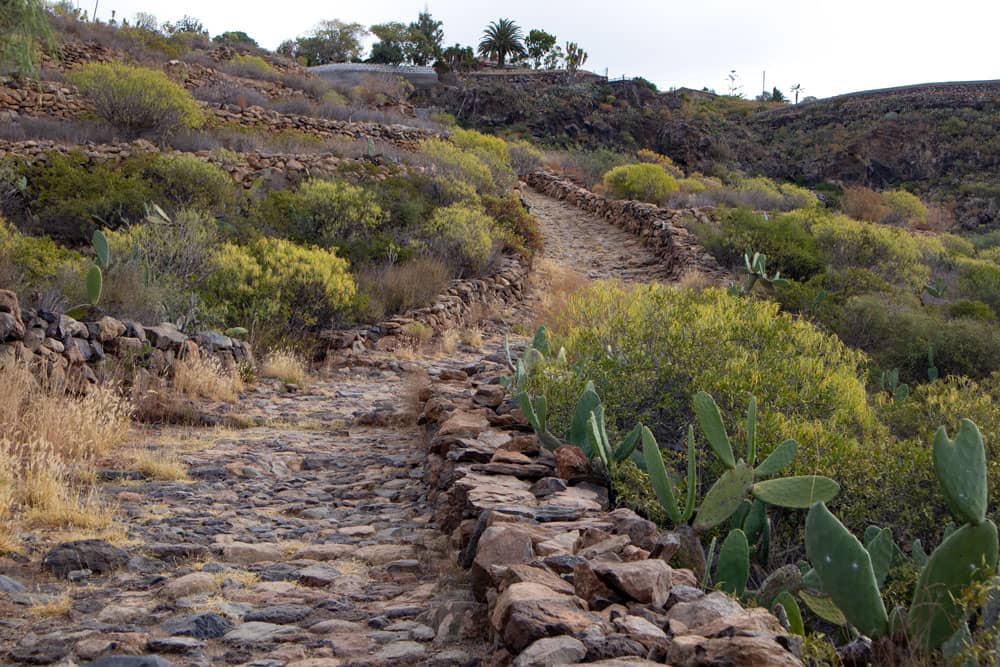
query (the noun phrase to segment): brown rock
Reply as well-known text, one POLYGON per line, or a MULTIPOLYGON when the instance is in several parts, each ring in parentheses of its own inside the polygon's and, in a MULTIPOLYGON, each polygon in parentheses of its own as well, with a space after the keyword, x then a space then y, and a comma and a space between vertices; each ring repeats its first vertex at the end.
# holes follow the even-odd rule
POLYGON ((454 414, 440 426, 437 435, 438 437, 449 436, 474 438, 489 428, 489 424, 483 412, 468 412, 462 411, 454 414))
POLYGON ((573 635, 590 626, 603 623, 599 617, 583 610, 584 602, 576 597, 558 593, 543 585, 532 583, 517 583, 510 586, 497 598, 490 616, 490 622, 494 629, 500 632, 507 647, 517 654, 538 639, 565 634, 573 635))
POLYGON ((494 409, 502 404, 506 396, 506 391, 501 385, 482 385, 474 394, 473 399, 477 404, 494 409))
POLYGON ((752 637, 737 636, 709 639, 695 635, 685 635, 672 638, 666 659, 672 664, 685 664, 724 665, 735 667, 758 667, 762 665, 778 667, 800 667, 803 663, 773 638, 756 636, 752 637))
POLYGON ((739 615, 744 611, 740 604, 722 592, 717 591, 691 602, 679 602, 670 609, 667 615, 671 621, 677 621, 690 628, 702 626, 726 617, 739 615))
POLYGON ((518 528, 511 524, 499 524, 488 527, 480 537, 474 563, 485 571, 489 571, 490 567, 496 565, 509 565, 530 562, 534 557, 531 534, 518 528))
POLYGON ((555 454, 557 470, 559 477, 567 480, 588 475, 591 471, 590 463, 583 451, 579 447, 572 445, 562 445, 555 450, 555 454))
POLYGON ((502 592, 507 587, 516 583, 534 583, 543 585, 559 593, 574 594, 574 585, 561 578, 542 565, 528 564, 516 564, 508 567, 498 589, 502 592))
POLYGON ((590 562, 583 562, 576 565, 573 570, 574 591, 577 596, 586 601, 590 610, 597 611, 604 609, 614 602, 620 602, 621 598, 608 588, 594 572, 590 562))
POLYGON ((656 525, 652 522, 642 518, 633 511, 626 508, 620 508, 610 513, 609 518, 615 522, 615 534, 627 534, 631 539, 632 543, 647 551, 652 551, 657 542, 659 531, 656 525))
POLYGON ((203 593, 209 593, 218 590, 219 585, 215 578, 212 574, 199 572, 193 572, 167 583, 164 587, 162 591, 165 596, 172 599, 177 599, 203 593))
POLYGON ((661 609, 668 599, 672 584, 672 569, 662 560, 652 559, 638 562, 614 563, 601 562, 594 564, 594 572, 609 588, 635 601, 650 604, 661 609))

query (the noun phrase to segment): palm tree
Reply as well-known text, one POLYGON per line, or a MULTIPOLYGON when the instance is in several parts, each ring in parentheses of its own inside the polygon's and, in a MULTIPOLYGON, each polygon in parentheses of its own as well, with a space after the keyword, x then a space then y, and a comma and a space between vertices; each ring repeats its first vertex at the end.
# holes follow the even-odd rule
POLYGON ((483 37, 478 46, 478 51, 481 56, 488 57, 495 57, 499 68, 503 68, 508 55, 523 56, 527 53, 523 41, 523 34, 521 28, 510 19, 501 18, 497 21, 491 22, 484 31, 483 37))

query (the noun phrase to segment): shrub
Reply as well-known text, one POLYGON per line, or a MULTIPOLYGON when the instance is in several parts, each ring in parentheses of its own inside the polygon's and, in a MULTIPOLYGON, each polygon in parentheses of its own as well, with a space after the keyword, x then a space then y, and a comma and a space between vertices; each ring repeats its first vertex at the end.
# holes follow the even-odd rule
POLYGON ((726 211, 722 214, 717 226, 700 226, 695 230, 707 250, 725 264, 742 266, 744 253, 748 248, 767 255, 769 267, 797 280, 804 280, 820 271, 823 266, 816 243, 808 229, 797 216, 783 215, 769 217, 744 208, 726 211))
POLYGON ((929 347, 933 346, 935 362, 942 376, 963 375, 975 378, 982 377, 1000 369, 1000 332, 994 323, 968 318, 948 319, 933 309, 922 307, 914 296, 909 299, 896 298, 883 294, 871 294, 850 298, 845 305, 842 320, 836 326, 837 332, 844 341, 869 353, 877 364, 884 369, 899 368, 901 377, 907 382, 920 381, 927 377, 929 347))
POLYGON ((478 273, 488 264, 493 247, 493 242, 490 232, 494 222, 488 215, 478 208, 465 204, 455 204, 435 210, 424 229, 424 241, 452 267, 458 276, 478 273))
POLYGON ((977 259, 959 258, 957 261, 958 289, 964 296, 981 301, 987 304, 996 312, 1000 312, 1000 264, 986 259, 977 259))
POLYGON ((301 387, 305 386, 308 372, 305 362, 299 354, 290 349, 280 348, 269 352, 264 359, 261 370, 261 376, 266 377, 276 378, 287 384, 293 384, 301 387))
POLYGON ((348 272, 347 262, 332 250, 300 245, 288 240, 264 238, 243 247, 227 243, 220 247, 213 258, 214 270, 202 289, 205 300, 230 325, 254 326, 258 334, 268 339, 284 333, 299 332, 329 325, 348 314, 356 292, 354 280, 348 272))
POLYGON ((613 420, 610 429, 623 434, 641 419, 668 448, 681 443, 691 420, 690 399, 699 389, 708 387, 733 423, 751 393, 760 399, 758 434, 764 454, 785 438, 796 438, 801 446, 797 465, 812 472, 836 470, 857 455, 857 440, 879 432, 875 414, 869 406, 862 377, 865 357, 807 322, 778 312, 778 305, 766 301, 735 298, 716 288, 695 292, 658 284, 630 287, 602 281, 571 296, 563 308, 550 314, 555 347, 565 346, 571 364, 548 363, 533 380, 533 391, 547 395, 553 433, 565 430, 583 383, 593 380, 613 420))
POLYGON ((540 168, 544 159, 544 155, 541 150, 528 141, 522 140, 508 142, 508 149, 511 165, 516 174, 523 176, 528 174, 540 168))
POLYGON ((504 191, 515 185, 517 179, 512 168, 507 143, 501 138, 480 133, 474 130, 456 129, 453 133, 451 139, 460 149, 475 156, 487 166, 491 173, 495 186, 504 191))
POLYGON ((197 103, 187 90, 159 71, 120 63, 92 63, 83 66, 69 75, 69 80, 76 85, 90 102, 98 116, 130 136, 137 136, 145 132, 152 132, 161 137, 166 137, 180 129, 199 127, 203 122, 203 115, 197 103))
POLYGON ((918 197, 904 190, 883 191, 882 199, 889 212, 880 221, 887 224, 910 226, 926 226, 928 215, 928 210, 918 197))
POLYGON ((235 198, 236 187, 231 177, 219 167, 191 155, 180 154, 158 156, 145 170, 144 175, 153 189, 160 197, 157 203, 170 209, 179 208, 192 208, 208 211, 219 211, 235 198))
POLYGON ((993 323, 996 319, 996 313, 989 305, 980 301, 965 299, 961 299, 948 305, 948 313, 951 318, 969 318, 993 323))
POLYGON ((636 155, 639 162, 653 164, 660 166, 665 171, 672 176, 679 179, 684 176, 683 172, 676 166, 671 158, 648 149, 640 149, 636 155))
POLYGON ((918 289, 928 281, 929 268, 921 262, 922 254, 920 246, 908 232, 901 230, 853 220, 842 215, 827 215, 818 220, 811 228, 824 259, 837 268, 852 266, 867 268, 892 283, 918 289))
POLYGON ((875 223, 881 221, 888 212, 888 208, 879 194, 872 189, 862 186, 854 186, 845 188, 840 200, 840 206, 845 215, 855 219, 875 223))
POLYGON ((678 191, 677 181, 661 167, 653 164, 633 164, 616 167, 605 173, 603 180, 605 189, 611 196, 621 199, 632 199, 657 204, 664 202, 671 194, 678 191))
POLYGON ((25 297, 29 290, 45 287, 58 273, 61 267, 81 267, 84 261, 79 253, 63 248, 47 237, 35 237, 22 234, 0 216, 0 285, 7 289, 11 289, 25 297))
POLYGON ((173 390, 191 398, 202 398, 233 403, 239 399, 239 392, 243 390, 243 384, 237 372, 226 371, 215 357, 188 356, 177 361, 173 368, 173 390))
POLYGON ((32 214, 41 231, 58 239, 76 243, 86 242, 95 223, 114 228, 143 216, 145 204, 152 200, 152 190, 142 177, 141 168, 150 161, 148 156, 138 156, 119 164, 107 163, 91 164, 81 152, 74 152, 67 155, 54 152, 47 155, 47 160, 21 165, 20 171, 28 181, 27 195, 32 214))
POLYGON ((269 192, 258 208, 256 216, 260 228, 306 243, 317 243, 327 247, 362 237, 376 230, 385 218, 384 212, 372 193, 348 182, 312 179, 302 183, 296 191, 276 190, 269 192))
POLYGON ((381 267, 370 267, 358 274, 358 287, 362 303, 362 317, 369 321, 378 321, 390 316, 429 304, 447 288, 451 270, 437 257, 426 256, 416 258, 408 262, 391 264, 381 267))
POLYGON ((276 73, 275 68, 260 56, 245 54, 238 54, 229 60, 230 64, 243 67, 257 74, 266 73, 276 73))
POLYGON ((508 247, 529 256, 543 249, 543 240, 538 220, 525 209, 517 195, 513 194, 508 194, 502 197, 486 195, 481 198, 485 212, 495 221, 498 232, 502 232, 503 239, 508 247))
POLYGON ((426 139, 421 142, 421 153, 430 160, 436 171, 444 177, 470 184, 480 193, 493 193, 496 189, 496 185, 490 168, 476 155, 463 150, 451 142, 438 139, 426 139))
POLYGON ((592 151, 573 151, 556 155, 554 159, 558 164, 557 168, 571 178, 577 180, 586 187, 591 188, 602 183, 604 174, 615 167, 630 164, 634 161, 627 155, 603 148, 592 151))

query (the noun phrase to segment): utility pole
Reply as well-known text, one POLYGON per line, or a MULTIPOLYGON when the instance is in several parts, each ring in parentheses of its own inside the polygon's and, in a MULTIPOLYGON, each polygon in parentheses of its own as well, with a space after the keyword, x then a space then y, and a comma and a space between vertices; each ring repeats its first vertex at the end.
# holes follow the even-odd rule
POLYGON ((99 2, 99 0, 95 0, 95 5, 94 12, 92 17, 92 21, 96 23, 97 21, 97 17, 99 2))
POLYGON ((766 70, 762 70, 762 96, 766 96, 767 95, 766 84, 766 70))

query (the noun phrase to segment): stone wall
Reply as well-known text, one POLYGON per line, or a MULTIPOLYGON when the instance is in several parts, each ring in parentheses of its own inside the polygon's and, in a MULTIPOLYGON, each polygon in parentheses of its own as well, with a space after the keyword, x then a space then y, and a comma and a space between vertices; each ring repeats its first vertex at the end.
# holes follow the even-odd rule
POLYGON ((0 289, 0 369, 13 362, 23 362, 53 382, 81 389, 102 379, 104 364, 111 358, 139 363, 155 374, 169 373, 178 358, 210 354, 217 358, 225 369, 233 372, 239 364, 255 362, 250 347, 246 342, 234 339, 217 332, 209 332, 188 336, 169 323, 150 326, 106 316, 97 316, 87 321, 79 321, 61 314, 40 310, 22 309, 16 295, 11 291, 0 289))
POLYGON ((501 258, 492 272, 480 278, 452 280, 446 292, 438 297, 434 303, 425 307, 411 310, 380 323, 368 327, 346 330, 332 330, 322 334, 333 350, 351 349, 358 351, 371 347, 387 349, 397 345, 408 337, 407 328, 417 323, 428 326, 435 334, 471 323, 477 313, 489 308, 507 306, 522 300, 531 263, 519 256, 509 255, 501 258))
MULTIPOLYGON (((191 155, 222 168, 241 186, 248 188, 259 178, 279 173, 294 184, 309 177, 337 175, 349 180, 360 180, 364 178, 382 180, 390 175, 397 168, 384 164, 374 164, 368 161, 325 154, 269 154, 256 151, 225 157, 211 151, 200 151, 193 154, 167 150, 166 154, 184 154, 191 155)), ((37 161, 46 161, 52 153, 68 154, 74 151, 80 152, 90 164, 120 161, 139 154, 160 152, 158 147, 146 140, 97 145, 72 145, 49 141, 33 140, 14 142, 0 140, 0 159, 9 156, 32 162, 37 161)))
MULTIPOLYGON (((391 143, 404 148, 414 149, 422 139, 441 135, 434 132, 404 125, 385 125, 377 123, 333 120, 277 112, 254 106, 244 108, 236 105, 210 105, 202 102, 203 109, 215 122, 232 123, 271 132, 293 129, 321 138, 371 139, 391 143)), ((19 81, 0 76, 0 122, 9 122, 19 114, 31 116, 45 116, 68 120, 78 118, 91 112, 90 107, 74 87, 67 84, 53 82, 19 81)))
POLYGON ((587 71, 578 71, 574 73, 563 70, 548 71, 546 70, 516 69, 514 70, 486 70, 463 73, 459 75, 459 79, 468 82, 502 82, 506 84, 518 86, 549 85, 561 85, 581 83, 602 83, 607 81, 606 77, 587 71))
POLYGON ((476 599, 488 605, 488 628, 497 646, 491 664, 530 667, 621 659, 620 665, 802 665, 797 655, 799 644, 765 608, 746 609, 724 593, 701 591, 697 560, 683 557, 702 550, 692 531, 664 532, 629 509, 610 509, 607 492, 580 449, 566 444, 553 452, 540 448, 536 438, 497 380, 506 371, 496 354, 462 371, 442 372, 431 387, 420 421, 424 425, 428 444, 427 472, 438 524, 451 534, 452 547, 460 549, 459 565, 469 569, 476 599))
POLYGON ((708 222, 713 214, 713 209, 666 209, 650 204, 628 200, 614 200, 594 193, 568 179, 551 172, 542 170, 529 174, 526 179, 529 185, 547 195, 570 203, 589 212, 603 217, 612 223, 640 237, 645 245, 651 248, 667 267, 672 278, 676 279, 691 271, 696 271, 710 278, 722 281, 731 281, 731 276, 698 242, 690 231, 683 226, 683 221, 708 222))

